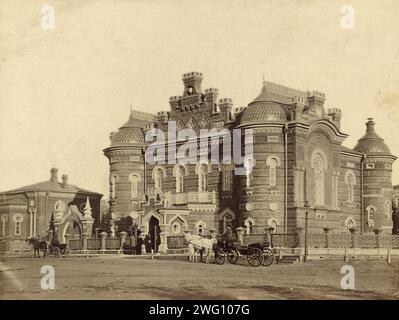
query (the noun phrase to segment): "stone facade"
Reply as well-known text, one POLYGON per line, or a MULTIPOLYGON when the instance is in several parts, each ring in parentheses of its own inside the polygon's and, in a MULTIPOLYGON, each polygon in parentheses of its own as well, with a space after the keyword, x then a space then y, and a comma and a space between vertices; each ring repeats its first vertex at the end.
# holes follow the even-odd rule
MULTIPOLYGON (((223 232, 228 225, 234 228, 243 227, 247 233, 263 233, 266 226, 272 226, 277 233, 294 232, 305 225, 305 201, 310 201, 309 228, 313 232, 329 229, 339 232, 346 232, 356 228, 363 232, 372 232, 377 229, 389 232, 392 227, 392 219, 388 215, 388 203, 392 198, 391 167, 396 158, 375 131, 373 121, 369 118, 366 135, 361 138, 353 150, 341 145, 348 136, 340 130, 341 110, 336 108, 324 110, 325 95, 319 91, 304 92, 265 81, 260 94, 247 106, 234 109, 232 99, 228 98, 218 99, 218 90, 214 88, 202 90, 201 86, 203 75, 198 72, 191 72, 183 75, 183 95, 169 98, 170 111, 152 115, 132 110, 129 121, 110 137, 111 145, 103 151, 110 164, 110 204, 111 218, 117 223, 130 216, 145 234, 157 225, 162 237, 181 234, 185 229, 201 233, 213 229, 223 232), (221 138, 204 149, 209 161, 181 165, 178 154, 177 164, 167 163, 149 164, 144 155, 155 145, 145 141, 145 136, 153 127, 164 132, 169 142, 174 142, 169 121, 175 121, 177 131, 184 128, 189 129, 198 134, 201 129, 241 129, 243 150, 245 138, 250 136, 246 130, 252 130, 253 152, 251 163, 252 171, 246 175, 235 175, 235 164, 211 163, 209 155, 217 145, 222 152, 224 144, 231 143, 221 138)), ((167 160, 171 150, 166 149, 164 155, 156 154, 167 160)), ((178 148, 182 142, 177 139, 178 148)))
POLYGON ((68 183, 68 177, 63 174, 61 183, 57 177, 58 169, 52 168, 50 180, 9 191, 0 193, 0 241, 3 247, 7 251, 23 251, 30 248, 26 240, 32 237, 48 238, 48 231, 50 228, 50 222, 52 219, 56 235, 63 242, 65 242, 65 236, 76 237, 80 237, 84 232, 91 234, 92 230, 85 230, 85 224, 95 228, 100 224, 100 206, 101 194, 82 189, 68 183), (88 200, 92 216, 89 217, 84 214, 88 200))

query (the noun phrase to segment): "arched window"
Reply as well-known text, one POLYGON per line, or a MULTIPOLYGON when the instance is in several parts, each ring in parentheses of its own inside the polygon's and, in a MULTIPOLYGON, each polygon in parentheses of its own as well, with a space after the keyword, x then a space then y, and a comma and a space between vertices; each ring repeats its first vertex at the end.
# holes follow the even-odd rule
POLYGON ((111 176, 111 199, 114 199, 116 196, 116 183, 118 180, 118 176, 114 174, 112 175, 111 176))
POLYGON ((267 224, 268 226, 274 228, 270 231, 274 234, 277 233, 279 222, 274 218, 272 218, 268 220, 267 224))
POLYGON ((129 180, 131 184, 131 198, 137 198, 138 196, 138 185, 141 179, 139 174, 138 176, 138 174, 136 173, 130 174, 129 179, 129 180))
POLYGON ((323 160, 320 154, 315 154, 312 159, 312 164, 314 176, 315 204, 317 206, 324 206, 325 202, 325 179, 324 175, 325 175, 324 171, 325 167, 323 160))
POLYGON ((356 222, 355 221, 352 217, 348 217, 345 221, 345 226, 346 226, 348 231, 350 231, 350 229, 352 229, 356 226, 356 222))
POLYGON ((246 174, 246 186, 248 189, 251 185, 252 176, 252 172, 254 164, 253 159, 249 158, 246 158, 244 161, 244 166, 246 174))
POLYGON ((274 187, 276 186, 276 169, 279 164, 279 162, 277 158, 275 157, 269 157, 266 161, 266 163, 269 169, 269 186, 274 187))
POLYGON ((228 213, 223 216, 223 231, 224 233, 227 229, 227 227, 228 227, 232 228, 233 226, 232 227, 233 218, 231 214, 228 213))
POLYGON ((184 178, 186 174, 186 168, 182 165, 177 165, 174 167, 173 174, 176 180, 176 193, 180 193, 184 192, 184 178))
POLYGON ((198 221, 200 222, 197 222, 195 226, 197 231, 197 234, 201 236, 203 236, 205 234, 206 224, 202 221, 198 221))
POLYGON ((354 200, 354 186, 356 183, 356 179, 354 174, 352 171, 348 171, 345 176, 345 182, 347 185, 347 201, 349 202, 353 202, 354 200))
POLYGON ((253 227, 255 223, 254 219, 252 218, 247 218, 244 223, 244 224, 246 228, 246 230, 245 230, 247 235, 252 234, 253 232, 253 227))
POLYGON ((155 166, 152 173, 152 177, 154 180, 154 186, 156 191, 162 191, 163 183, 163 179, 166 178, 166 172, 165 168, 156 166, 156 168, 155 166))
POLYGON ((8 219, 8 216, 5 214, 4 213, 1 217, 1 224, 2 224, 1 228, 2 232, 1 235, 5 236, 6 234, 6 223, 8 219))
POLYGON ((207 189, 207 177, 208 165, 206 164, 200 164, 198 172, 198 190, 199 192, 208 190, 207 189))
POLYGON ((21 214, 16 214, 13 216, 14 226, 15 235, 21 235, 22 231, 22 227, 23 217, 21 214))

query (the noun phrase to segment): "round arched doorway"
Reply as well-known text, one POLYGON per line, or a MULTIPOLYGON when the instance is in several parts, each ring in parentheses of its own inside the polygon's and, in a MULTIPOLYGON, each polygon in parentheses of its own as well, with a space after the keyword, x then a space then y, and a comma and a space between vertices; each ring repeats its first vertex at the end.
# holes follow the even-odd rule
POLYGON ((65 243, 66 241, 65 235, 68 235, 69 240, 74 239, 81 239, 82 232, 82 228, 79 222, 78 222, 74 220, 69 220, 67 221, 66 221, 63 228, 62 237, 63 242, 65 243))

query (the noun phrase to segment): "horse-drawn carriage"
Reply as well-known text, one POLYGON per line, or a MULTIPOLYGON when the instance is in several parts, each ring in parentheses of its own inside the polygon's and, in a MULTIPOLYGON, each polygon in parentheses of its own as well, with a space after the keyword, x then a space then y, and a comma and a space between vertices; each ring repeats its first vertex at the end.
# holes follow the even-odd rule
POLYGON ((50 256, 57 257, 61 257, 66 254, 66 250, 67 246, 66 244, 61 244, 59 240, 54 238, 51 242, 48 242, 39 238, 32 238, 28 239, 29 243, 32 244, 34 252, 34 257, 36 257, 40 258, 40 250, 43 254, 43 257, 50 256))
POLYGON ((274 253, 272 249, 267 245, 263 243, 258 242, 245 245, 240 242, 233 242, 230 244, 226 242, 225 247, 223 250, 224 254, 229 262, 233 264, 237 263, 239 259, 245 258, 250 266, 257 267, 261 265, 266 266, 270 266, 274 261, 274 253))
POLYGON ((235 264, 237 263, 239 259, 246 258, 250 266, 257 267, 261 265, 266 266, 270 266, 274 261, 274 253, 266 236, 260 241, 246 244, 241 242, 229 241, 226 239, 219 239, 214 238, 210 239, 206 239, 186 232, 185 238, 189 246, 190 261, 197 261, 193 251, 197 250, 200 254, 202 262, 202 255, 205 251, 206 257, 206 262, 208 262, 211 255, 214 256, 215 263, 220 264, 224 264, 226 258, 230 263, 235 264))

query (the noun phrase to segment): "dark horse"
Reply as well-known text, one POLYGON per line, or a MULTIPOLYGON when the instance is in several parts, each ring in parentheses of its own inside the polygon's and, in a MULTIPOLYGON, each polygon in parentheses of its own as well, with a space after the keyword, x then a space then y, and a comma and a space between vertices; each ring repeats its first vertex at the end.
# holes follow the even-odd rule
POLYGON ((31 245, 32 244, 34 252, 34 259, 36 256, 36 252, 37 254, 37 258, 40 258, 40 251, 43 251, 43 257, 47 256, 46 255, 47 247, 47 242, 45 241, 43 241, 38 238, 31 237, 33 238, 29 238, 28 241, 31 245))

